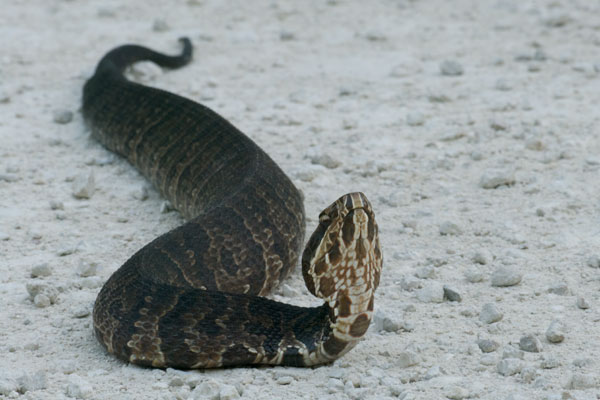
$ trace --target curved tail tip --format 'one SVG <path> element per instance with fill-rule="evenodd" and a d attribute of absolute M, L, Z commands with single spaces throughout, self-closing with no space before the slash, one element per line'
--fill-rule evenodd
<path fill-rule="evenodd" d="M 184 60 L 188 61 L 191 60 L 192 56 L 192 44 L 189 38 L 185 36 L 181 37 L 177 40 L 183 45 L 183 48 L 181 56 Z"/>

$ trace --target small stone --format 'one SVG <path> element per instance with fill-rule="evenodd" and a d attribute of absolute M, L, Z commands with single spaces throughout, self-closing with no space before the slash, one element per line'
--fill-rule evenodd
<path fill-rule="evenodd" d="M 294 379 L 292 376 L 286 375 L 287 376 L 282 376 L 278 378 L 277 377 L 276 383 L 280 385 L 288 385 L 294 381 Z"/>
<path fill-rule="evenodd" d="M 96 275 L 98 266 L 97 263 L 92 262 L 88 263 L 89 262 L 84 262 L 78 265 L 77 269 L 76 274 L 81 277 L 88 277 Z"/>
<path fill-rule="evenodd" d="M 544 144 L 540 139 L 533 138 L 526 141 L 525 147 L 530 150 L 537 151 L 541 151 L 545 149 L 545 145 Z"/>
<path fill-rule="evenodd" d="M 512 358 L 508 358 L 500 361 L 497 365 L 497 372 L 504 376 L 511 376 L 521 372 L 523 367 L 523 363 L 520 359 Z"/>
<path fill-rule="evenodd" d="M 406 118 L 406 121 L 409 126 L 420 126 L 424 124 L 425 122 L 425 118 L 423 114 L 419 112 L 414 112 L 416 113 L 409 113 Z"/>
<path fill-rule="evenodd" d="M 454 222 L 446 221 L 441 224 L 439 228 L 439 231 L 441 235 L 460 235 L 462 232 L 461 228 L 455 223 Z"/>
<path fill-rule="evenodd" d="M 166 21 L 165 19 L 155 19 L 153 23 L 152 30 L 155 32 L 163 32 L 167 31 L 171 28 L 170 27 Z"/>
<path fill-rule="evenodd" d="M 543 21 L 543 24 L 548 27 L 553 28 L 557 28 L 565 26 L 568 23 L 572 21 L 572 18 L 567 14 L 559 13 L 561 14 L 555 14 L 545 18 Z"/>
<path fill-rule="evenodd" d="M 409 350 L 400 353 L 396 358 L 397 363 L 400 369 L 401 368 L 405 368 L 416 365 L 421 361 L 420 357 L 415 353 Z"/>
<path fill-rule="evenodd" d="M 559 343 L 563 341 L 565 336 L 565 328 L 563 324 L 558 320 L 551 321 L 551 323 L 546 332 L 546 339 L 551 343 Z"/>
<path fill-rule="evenodd" d="M 49 285 L 41 283 L 27 283 L 26 288 L 29 295 L 30 300 L 35 301 L 36 296 L 41 294 L 45 295 L 50 302 L 53 303 L 57 300 L 58 292 L 55 288 Z M 38 301 L 44 302 L 45 300 L 41 297 Z"/>
<path fill-rule="evenodd" d="M 47 263 L 43 263 L 33 267 L 31 270 L 30 275 L 33 278 L 42 277 L 46 277 L 51 275 L 52 271 L 48 264 Z"/>
<path fill-rule="evenodd" d="M 462 298 L 458 291 L 450 286 L 444 285 L 443 287 L 445 300 L 446 299 L 452 302 L 461 302 Z"/>
<path fill-rule="evenodd" d="M 58 109 L 60 110 L 55 110 L 53 113 L 53 120 L 55 123 L 62 124 L 66 124 L 72 121 L 73 117 L 73 112 L 63 109 Z"/>
<path fill-rule="evenodd" d="M 86 306 L 79 306 L 74 308 L 73 307 L 72 316 L 76 318 L 84 318 L 90 315 L 91 313 L 90 307 Z"/>
<path fill-rule="evenodd" d="M 576 373 L 569 377 L 565 388 L 569 389 L 580 390 L 593 389 L 599 387 L 599 380 L 597 376 L 592 374 Z"/>
<path fill-rule="evenodd" d="M 93 276 L 89 277 L 85 277 L 79 280 L 78 283 L 81 287 L 82 288 L 93 289 L 101 287 L 103 284 L 103 279 L 100 277 L 96 276 Z"/>
<path fill-rule="evenodd" d="M 493 340 L 487 339 L 478 339 L 477 343 L 480 349 L 483 353 L 488 353 L 493 352 L 498 349 L 499 345 L 499 343 Z"/>
<path fill-rule="evenodd" d="M 507 80 L 502 78 L 497 80 L 495 85 L 495 89 L 502 91 L 508 91 L 512 89 L 512 86 L 506 81 Z"/>
<path fill-rule="evenodd" d="M 471 397 L 468 389 L 458 386 L 451 386 L 450 389 L 446 390 L 445 395 L 448 399 L 455 400 L 460 400 L 465 399 Z"/>
<path fill-rule="evenodd" d="M 281 33 L 280 31 L 279 39 L 282 41 L 291 41 L 295 39 L 296 38 L 294 33 L 287 31 L 282 31 Z"/>
<path fill-rule="evenodd" d="M 418 268 L 415 272 L 415 276 L 421 279 L 433 279 L 435 275 L 435 268 L 431 265 L 427 265 L 420 268 Z"/>
<path fill-rule="evenodd" d="M 549 288 L 547 289 L 548 293 L 557 294 L 555 295 L 565 296 L 569 294 L 569 290 L 567 284 L 563 282 L 555 284 Z"/>
<path fill-rule="evenodd" d="M 93 390 L 90 384 L 82 378 L 76 374 L 72 374 L 68 376 L 68 381 L 66 389 L 66 395 L 73 398 L 80 399 L 85 399 L 90 398 L 93 394 Z"/>
<path fill-rule="evenodd" d="M 476 268 L 470 268 L 465 271 L 464 275 L 467 281 L 471 283 L 475 283 L 482 282 L 485 278 L 484 273 L 478 269 Z"/>
<path fill-rule="evenodd" d="M 48 296 L 42 293 L 35 296 L 33 302 L 36 307 L 41 308 L 45 308 L 51 305 L 51 302 Z"/>
<path fill-rule="evenodd" d="M 422 281 L 410 275 L 404 275 L 400 281 L 400 285 L 403 290 L 410 291 L 421 288 L 422 286 Z"/>
<path fill-rule="evenodd" d="M 170 212 L 174 210 L 174 209 L 173 205 L 168 201 L 166 200 L 161 203 L 160 212 L 160 213 L 164 214 Z"/>
<path fill-rule="evenodd" d="M 513 172 L 504 170 L 487 170 L 482 174 L 479 184 L 481 188 L 488 189 L 494 189 L 504 185 L 508 186 L 513 184 L 516 182 L 515 177 Z"/>
<path fill-rule="evenodd" d="M 72 186 L 72 194 L 75 198 L 80 199 L 89 199 L 93 194 L 95 190 L 95 179 L 93 171 L 88 174 L 81 174 L 77 175 L 73 181 Z"/>
<path fill-rule="evenodd" d="M 455 61 L 451 60 L 445 60 L 439 66 L 441 74 L 445 76 L 459 76 L 463 74 L 464 72 L 462 65 Z"/>
<path fill-rule="evenodd" d="M 431 303 L 442 303 L 444 299 L 444 292 L 443 285 L 437 282 L 433 282 L 422 288 L 416 291 L 416 298 L 422 302 Z"/>
<path fill-rule="evenodd" d="M 529 334 L 520 338 L 519 344 L 519 348 L 524 351 L 529 352 L 533 352 L 537 353 L 543 350 L 541 341 L 534 335 Z"/>
<path fill-rule="evenodd" d="M 311 157 L 311 163 L 321 165 L 327 168 L 332 169 L 336 168 L 341 165 L 341 163 L 327 154 L 322 154 Z"/>
<path fill-rule="evenodd" d="M 480 364 L 484 365 L 489 366 L 497 364 L 496 357 L 495 355 L 491 354 L 483 354 L 480 358 Z"/>
<path fill-rule="evenodd" d="M 577 300 L 577 307 L 581 309 L 589 309 L 590 307 L 590 305 L 585 298 L 582 297 L 578 297 Z"/>
<path fill-rule="evenodd" d="M 51 209 L 54 210 L 64 210 L 64 205 L 62 202 L 54 200 L 51 200 L 49 203 Z"/>
<path fill-rule="evenodd" d="M 19 180 L 19 179 L 18 175 L 9 173 L 3 173 L 1 174 L 0 175 L 0 181 L 11 182 L 15 182 Z"/>
<path fill-rule="evenodd" d="M 491 285 L 497 287 L 507 287 L 516 285 L 520 283 L 522 278 L 522 274 L 514 269 L 506 267 L 500 267 L 493 272 L 491 279 Z"/>
<path fill-rule="evenodd" d="M 14 377 L 9 375 L 6 371 L 0 371 L 0 395 L 8 396 L 12 393 L 16 393 L 19 389 L 19 385 Z"/>
<path fill-rule="evenodd" d="M 511 345 L 504 347 L 502 357 L 503 359 L 512 358 L 524 359 L 524 352 L 515 347 Z"/>
<path fill-rule="evenodd" d="M 487 264 L 491 258 L 490 253 L 484 250 L 480 250 L 472 254 L 471 260 L 475 263 L 483 265 Z"/>
<path fill-rule="evenodd" d="M 203 399 L 212 400 L 219 400 L 220 396 L 220 384 L 213 379 L 209 379 L 198 384 L 192 392 L 190 398 L 194 400 L 205 400 Z"/>
<path fill-rule="evenodd" d="M 40 370 L 32 374 L 26 373 L 18 378 L 17 382 L 19 386 L 19 392 L 23 393 L 31 391 L 41 390 L 47 388 L 47 380 L 45 372 Z"/>
<path fill-rule="evenodd" d="M 541 368 L 546 369 L 552 369 L 556 368 L 560 366 L 560 362 L 558 358 L 551 356 L 544 356 L 544 357 L 540 364 Z"/>
<path fill-rule="evenodd" d="M 238 391 L 235 386 L 227 384 L 223 384 L 225 385 L 222 385 L 219 393 L 219 400 L 231 400 L 240 398 L 239 392 Z"/>
<path fill-rule="evenodd" d="M 485 324 L 489 324 L 500 321 L 503 317 L 503 313 L 501 313 L 493 303 L 487 303 L 483 305 L 483 306 L 481 311 L 479 315 L 479 320 Z"/>
<path fill-rule="evenodd" d="M 520 380 L 525 383 L 530 383 L 534 381 L 538 376 L 538 370 L 533 366 L 527 366 L 523 367 L 520 373 Z"/>
<path fill-rule="evenodd" d="M 138 188 L 131 192 L 131 196 L 136 199 L 141 201 L 145 201 L 149 196 L 148 189 L 146 185 L 142 185 L 138 187 Z"/>
<path fill-rule="evenodd" d="M 600 268 L 600 256 L 596 255 L 591 255 L 593 256 L 588 257 L 586 261 L 586 263 L 589 267 L 594 268 Z"/>

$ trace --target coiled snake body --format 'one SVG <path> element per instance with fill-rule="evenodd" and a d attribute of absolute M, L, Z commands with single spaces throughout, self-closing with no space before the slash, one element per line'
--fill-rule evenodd
<path fill-rule="evenodd" d="M 326 301 L 321 307 L 303 308 L 272 301 L 263 297 L 287 277 L 298 261 L 304 237 L 305 218 L 301 195 L 288 178 L 269 156 L 226 120 L 202 105 L 176 95 L 129 81 L 122 75 L 125 68 L 136 61 L 149 60 L 163 67 L 178 68 L 191 61 L 192 47 L 188 39 L 181 39 L 184 49 L 180 56 L 166 56 L 141 46 L 127 45 L 116 48 L 103 57 L 83 91 L 83 115 L 93 137 L 137 167 L 184 216 L 188 222 L 156 239 L 137 252 L 109 278 L 96 299 L 93 314 L 95 335 L 108 352 L 132 363 L 153 367 L 204 368 L 258 364 L 308 366 L 331 362 L 353 348 L 367 330 L 373 312 L 373 295 L 378 284 L 382 261 L 377 228 L 370 204 L 362 192 L 344 195 L 321 213 L 319 225 L 310 239 L 302 256 L 302 272 L 309 291 Z"/>

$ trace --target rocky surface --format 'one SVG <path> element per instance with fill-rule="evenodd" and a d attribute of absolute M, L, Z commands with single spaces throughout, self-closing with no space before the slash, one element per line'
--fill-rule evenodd
<path fill-rule="evenodd" d="M 600 385 L 599 297 L 600 239 L 598 232 L 600 62 L 599 4 L 588 0 L 412 1 L 311 0 L 307 6 L 293 1 L 222 2 L 218 0 L 101 2 L 31 0 L 27 2 L 7 1 L 0 14 L 3 40 L 0 77 L 0 398 L 47 399 L 237 399 L 526 399 L 596 399 Z M 385 260 L 375 306 L 378 313 L 364 341 L 335 364 L 314 369 L 258 368 L 205 371 L 152 370 L 130 366 L 107 355 L 93 336 L 90 310 L 103 282 L 136 250 L 183 220 L 134 169 L 90 139 L 79 111 L 82 86 L 105 51 L 125 42 L 137 42 L 174 54 L 181 35 L 188 35 L 195 44 L 196 57 L 188 67 L 167 73 L 151 64 L 139 64 L 132 73 L 140 81 L 198 100 L 225 116 L 267 151 L 305 194 L 309 233 L 316 227 L 319 211 L 345 192 L 361 190 L 370 198 L 378 218 Z M 307 292 L 298 269 L 271 298 L 303 306 L 321 304 Z"/>

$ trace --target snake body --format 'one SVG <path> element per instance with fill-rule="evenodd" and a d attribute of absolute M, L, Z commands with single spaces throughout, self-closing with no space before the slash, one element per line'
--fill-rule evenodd
<path fill-rule="evenodd" d="M 115 48 L 103 57 L 83 90 L 83 116 L 94 137 L 109 149 L 121 155 L 144 174 L 187 220 L 184 224 L 160 236 L 135 253 L 107 280 L 94 304 L 93 319 L 95 336 L 108 352 L 131 363 L 162 368 L 207 368 L 256 364 L 309 366 L 332 362 L 354 347 L 367 330 L 373 312 L 373 295 L 379 281 L 381 258 L 377 228 L 371 206 L 362 192 L 344 195 L 321 213 L 319 225 L 310 239 L 302 256 L 302 272 L 309 291 L 326 300 L 320 307 L 302 308 L 262 298 L 288 276 L 298 261 L 304 237 L 305 217 L 301 194 L 274 161 L 251 140 L 226 120 L 205 106 L 171 93 L 129 81 L 124 76 L 124 70 L 135 61 L 149 60 L 163 67 L 178 68 L 191 61 L 192 49 L 190 41 L 184 37 L 182 54 L 168 56 L 138 45 L 126 45 Z"/>

